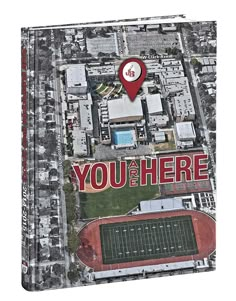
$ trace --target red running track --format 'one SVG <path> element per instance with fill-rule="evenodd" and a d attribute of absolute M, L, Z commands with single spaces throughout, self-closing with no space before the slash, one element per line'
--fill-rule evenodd
<path fill-rule="evenodd" d="M 138 266 L 155 265 L 183 261 L 194 260 L 198 260 L 208 256 L 215 250 L 216 244 L 216 232 L 215 221 L 205 213 L 191 210 L 182 210 L 180 211 L 163 212 L 143 214 L 131 216 L 124 216 L 105 218 L 98 219 L 87 224 L 79 233 L 81 244 L 77 252 L 79 259 L 86 265 L 92 268 L 96 271 L 108 270 L 126 268 Z M 196 239 L 198 248 L 198 254 L 185 256 L 179 256 L 167 258 L 153 259 L 115 264 L 103 264 L 99 225 L 104 224 L 129 221 L 144 220 L 180 216 L 184 216 L 187 215 L 191 215 Z"/>

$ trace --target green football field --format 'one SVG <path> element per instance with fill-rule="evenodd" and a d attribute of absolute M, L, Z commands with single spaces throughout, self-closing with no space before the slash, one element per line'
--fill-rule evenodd
<path fill-rule="evenodd" d="M 110 264 L 143 260 L 164 258 L 176 256 L 184 256 L 197 254 L 198 250 L 193 227 L 191 216 L 180 216 L 176 217 L 164 218 L 127 222 L 124 222 L 100 225 L 100 232 L 102 252 L 103 262 L 105 264 Z"/>

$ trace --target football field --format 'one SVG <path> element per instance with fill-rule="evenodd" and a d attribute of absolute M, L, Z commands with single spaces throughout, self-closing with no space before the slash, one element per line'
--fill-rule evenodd
<path fill-rule="evenodd" d="M 151 259 L 155 259 L 179 256 L 185 256 L 197 254 L 198 250 L 191 216 L 178 216 L 172 217 L 128 222 L 124 222 L 105 224 L 100 224 L 100 233 L 102 253 L 103 263 L 108 264 L 128 262 Z"/>

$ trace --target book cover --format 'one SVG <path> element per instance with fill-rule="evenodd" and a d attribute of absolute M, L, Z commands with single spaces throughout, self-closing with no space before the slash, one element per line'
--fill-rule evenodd
<path fill-rule="evenodd" d="M 183 15 L 64 25 L 26 28 L 21 29 L 22 127 L 22 284 L 25 289 L 33 291 L 107 283 L 215 270 L 216 250 L 216 179 L 215 175 L 216 163 L 216 21 L 195 22 L 187 20 Z"/>

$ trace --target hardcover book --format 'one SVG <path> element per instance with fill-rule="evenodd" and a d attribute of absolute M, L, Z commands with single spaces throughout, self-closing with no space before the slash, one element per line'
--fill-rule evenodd
<path fill-rule="evenodd" d="M 133 19 L 55 26 L 21 28 L 22 120 L 22 285 L 27 290 L 36 291 L 164 276 L 211 271 L 215 270 L 216 250 L 216 179 L 215 175 L 216 153 L 216 21 L 194 22 L 186 19 L 184 15 Z"/>

